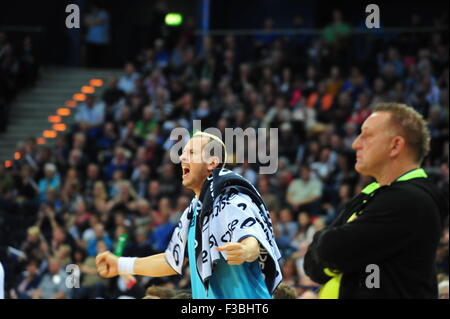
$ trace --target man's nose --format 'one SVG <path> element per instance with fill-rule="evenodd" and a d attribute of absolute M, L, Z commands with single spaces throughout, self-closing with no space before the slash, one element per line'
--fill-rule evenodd
<path fill-rule="evenodd" d="M 186 162 L 186 155 L 184 151 L 179 157 L 180 163 L 182 163 Z"/>
<path fill-rule="evenodd" d="M 352 145 L 352 149 L 357 150 L 359 147 L 360 149 L 359 136 L 353 141 Z"/>

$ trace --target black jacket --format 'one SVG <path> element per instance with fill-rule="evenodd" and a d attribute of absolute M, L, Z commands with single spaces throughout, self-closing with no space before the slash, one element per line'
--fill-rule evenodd
<path fill-rule="evenodd" d="M 332 225 L 323 231 L 316 233 L 305 257 L 304 269 L 307 275 L 313 280 L 321 284 L 325 283 L 331 278 L 323 272 L 324 268 L 336 270 L 343 274 L 339 290 L 339 298 L 437 298 L 437 281 L 435 267 L 436 252 L 442 231 L 443 223 L 448 213 L 448 198 L 444 198 L 427 178 L 416 178 L 405 181 L 397 181 L 388 186 L 382 186 L 369 195 L 361 193 L 349 202 Z M 366 272 L 366 267 L 371 264 L 379 265 L 380 287 L 370 289 L 366 287 L 366 279 L 373 271 Z M 355 211 L 358 217 L 351 222 L 346 222 Z"/>

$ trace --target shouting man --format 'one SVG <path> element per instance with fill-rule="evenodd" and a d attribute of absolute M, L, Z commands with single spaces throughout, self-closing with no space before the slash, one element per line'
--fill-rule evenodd
<path fill-rule="evenodd" d="M 255 188 L 244 178 L 222 167 L 226 164 L 226 149 L 224 143 L 216 136 L 198 131 L 188 142 L 180 157 L 182 169 L 183 186 L 194 191 L 195 196 L 180 218 L 167 249 L 164 253 L 143 258 L 117 257 L 108 251 L 96 257 L 97 268 L 100 275 L 107 278 L 119 275 L 130 275 L 134 274 L 155 277 L 181 274 L 185 256 L 189 261 L 191 278 L 192 296 L 196 299 L 214 298 L 229 299 L 259 299 L 270 298 L 276 288 L 281 281 L 281 273 L 278 262 L 280 254 L 274 238 L 270 217 L 261 197 Z"/>

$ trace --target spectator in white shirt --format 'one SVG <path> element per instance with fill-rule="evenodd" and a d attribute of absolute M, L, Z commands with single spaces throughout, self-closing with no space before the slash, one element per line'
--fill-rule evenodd
<path fill-rule="evenodd" d="M 312 215 L 316 215 L 319 213 L 320 205 L 319 201 L 321 197 L 322 193 L 322 183 L 320 179 L 311 177 L 310 169 L 304 165 L 300 170 L 300 177 L 292 181 L 288 188 L 287 193 L 286 199 L 288 203 L 292 206 L 295 211 L 305 210 Z"/>
<path fill-rule="evenodd" d="M 78 111 L 75 117 L 75 121 L 83 128 L 91 129 L 97 127 L 103 123 L 105 118 L 105 114 L 104 103 L 95 103 L 95 95 L 87 95 L 85 104 L 81 105 L 78 109 Z"/>
<path fill-rule="evenodd" d="M 253 168 L 252 168 L 247 159 L 246 159 L 243 164 L 243 165 L 234 169 L 233 172 L 234 172 L 246 178 L 247 179 L 255 186 L 257 185 L 258 175 Z"/>
<path fill-rule="evenodd" d="M 48 261 L 48 272 L 43 278 L 39 286 L 39 288 L 34 291 L 33 295 L 33 299 L 65 299 L 69 297 L 69 289 L 66 284 L 67 273 L 62 269 L 60 260 L 54 257 L 50 257 Z"/>
<path fill-rule="evenodd" d="M 332 152 L 330 148 L 326 147 L 320 152 L 320 160 L 316 161 L 311 164 L 311 169 L 316 172 L 316 173 L 321 180 L 325 182 L 328 179 L 329 175 L 334 169 L 335 168 L 336 154 Z"/>
<path fill-rule="evenodd" d="M 131 63 L 126 63 L 125 66 L 125 75 L 121 77 L 118 84 L 118 88 L 122 90 L 127 94 L 131 93 L 135 88 L 135 80 L 139 78 L 139 74 L 135 70 L 135 66 Z"/>

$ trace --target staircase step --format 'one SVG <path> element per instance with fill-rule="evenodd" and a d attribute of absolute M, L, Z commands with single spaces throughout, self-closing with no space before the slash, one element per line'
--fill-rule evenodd
<path fill-rule="evenodd" d="M 49 123 L 42 122 L 38 123 L 35 123 L 31 125 L 24 127 L 23 124 L 16 125 L 12 125 L 7 129 L 8 136 L 10 136 L 27 133 L 30 134 L 34 134 L 35 131 L 40 130 L 47 129 L 51 129 L 52 127 L 52 123 Z"/>
<path fill-rule="evenodd" d="M 10 117 L 11 115 L 11 121 L 12 121 L 19 118 L 30 119 L 43 118 L 47 119 L 49 115 L 53 115 L 56 114 L 56 108 L 55 111 L 47 110 L 18 110 L 14 112 L 11 112 Z"/>
<path fill-rule="evenodd" d="M 43 103 L 38 102 L 34 103 L 21 103 L 19 107 L 19 105 L 13 105 L 11 112 L 16 111 L 33 111 L 48 110 L 55 110 L 60 107 L 64 107 L 64 103 L 55 103 L 57 104 Z"/>
<path fill-rule="evenodd" d="M 52 123 L 48 122 L 48 115 L 55 115 L 57 109 L 64 106 L 65 101 L 72 99 L 73 94 L 79 93 L 83 85 L 89 85 L 90 79 L 97 78 L 102 78 L 105 82 L 109 76 L 113 75 L 119 77 L 123 75 L 122 69 L 97 69 L 49 67 L 44 67 L 40 78 L 34 87 L 22 91 L 12 104 L 9 122 L 6 132 L 0 134 L 0 165 L 3 165 L 3 161 L 7 159 L 12 159 L 15 151 L 20 142 L 23 142 L 30 137 L 41 137 L 43 130 L 52 129 Z M 76 108 L 70 108 L 73 113 L 69 116 L 63 117 L 62 122 L 69 126 L 73 123 L 74 114 L 76 113 Z M 103 93 L 105 86 L 96 89 L 96 95 L 99 96 Z M 53 145 L 55 139 L 48 139 L 45 145 Z M 62 131 L 59 135 L 64 134 Z"/>
<path fill-rule="evenodd" d="M 40 94 L 45 95 L 50 94 L 54 96 L 55 95 L 70 95 L 74 94 L 74 90 L 71 88 L 63 87 L 59 88 L 51 87 L 36 87 L 27 92 L 27 95 L 33 96 L 36 94 Z"/>

